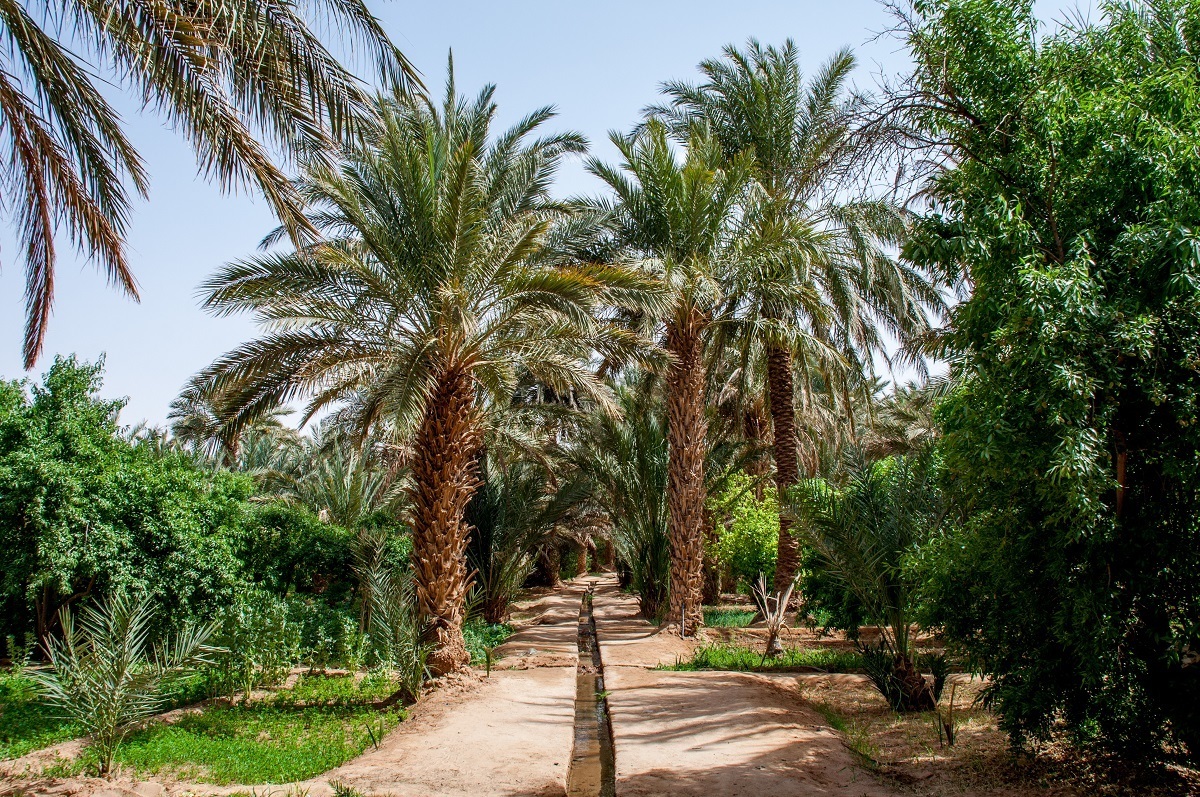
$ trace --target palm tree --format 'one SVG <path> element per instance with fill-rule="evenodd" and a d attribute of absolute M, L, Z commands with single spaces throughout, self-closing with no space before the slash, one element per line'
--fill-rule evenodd
<path fill-rule="evenodd" d="M 416 81 L 414 69 L 390 41 L 361 0 L 331 0 L 301 5 L 289 0 L 211 0 L 207 2 L 132 0 L 53 0 L 40 4 L 1 0 L 0 9 L 0 139 L 0 182 L 24 255 L 26 278 L 25 368 L 32 368 L 41 352 L 54 294 L 57 235 L 61 227 L 81 254 L 96 261 L 111 283 L 136 299 L 137 285 L 126 258 L 124 237 L 130 210 L 127 186 L 145 196 L 149 182 L 140 156 L 126 135 L 120 118 L 96 86 L 106 71 L 183 134 L 196 154 L 201 172 L 214 176 L 225 190 L 255 185 L 292 235 L 309 230 L 294 187 L 269 156 L 272 150 L 290 156 L 355 132 L 370 98 L 357 78 L 332 55 L 309 22 L 330 23 L 373 60 L 384 80 L 404 87 Z"/>
<path fill-rule="evenodd" d="M 683 160 L 669 143 L 667 127 L 653 120 L 631 135 L 611 134 L 610 138 L 622 155 L 622 163 L 616 168 L 590 158 L 586 168 L 605 182 L 616 198 L 591 201 L 592 209 L 607 215 L 622 255 L 655 274 L 668 294 L 667 310 L 662 314 L 664 346 L 670 357 L 667 369 L 667 411 L 670 458 L 668 492 L 671 565 L 669 623 L 678 624 L 682 635 L 702 622 L 701 607 L 705 488 L 704 472 L 706 431 L 706 347 L 714 312 L 721 301 L 720 278 L 736 255 L 740 241 L 741 205 L 752 177 L 748 157 L 740 155 L 726 161 L 717 142 L 702 125 L 691 128 Z"/>
<path fill-rule="evenodd" d="M 891 457 L 871 463 L 855 456 L 848 464 L 844 485 L 836 487 L 821 478 L 805 479 L 791 495 L 797 515 L 803 518 L 806 537 L 812 547 L 821 568 L 833 576 L 860 605 L 867 621 L 879 627 L 880 639 L 877 649 L 860 645 L 869 674 L 896 710 L 931 710 L 936 698 L 915 666 L 912 629 L 916 611 L 916 584 L 907 558 L 935 533 L 944 516 L 942 496 L 937 484 L 937 461 L 928 448 L 913 455 Z"/>
<path fill-rule="evenodd" d="M 536 555 L 545 544 L 557 544 L 556 528 L 578 502 L 578 488 L 553 488 L 554 478 L 545 464 L 521 460 L 506 463 L 488 462 L 486 458 L 481 462 L 481 484 L 468 505 L 466 518 L 473 530 L 467 551 L 469 564 L 476 570 L 477 587 L 481 596 L 481 609 L 486 623 L 501 623 L 507 618 L 510 605 L 534 568 Z"/>
<path fill-rule="evenodd" d="M 642 613 L 649 618 L 660 618 L 666 605 L 673 558 L 668 529 L 668 482 L 669 464 L 668 441 L 661 393 L 649 379 L 632 377 L 615 388 L 621 412 L 617 417 L 592 412 L 580 426 L 579 432 L 566 451 L 566 458 L 574 468 L 573 479 L 562 488 L 577 495 L 595 511 L 607 517 L 617 554 L 630 576 L 630 585 L 637 595 Z"/>
<path fill-rule="evenodd" d="M 856 62 L 849 50 L 836 53 L 807 84 L 798 65 L 798 52 L 790 39 L 780 50 L 751 40 L 745 52 L 726 46 L 723 58 L 701 62 L 704 83 L 669 82 L 663 86 L 671 104 L 649 109 L 652 116 L 663 119 L 681 139 L 700 121 L 707 123 L 727 158 L 743 154 L 752 156 L 764 197 L 752 214 L 757 254 L 740 259 L 727 292 L 742 321 L 742 346 L 765 361 L 777 486 L 781 497 L 800 479 L 794 376 L 796 365 L 816 364 L 824 381 L 838 381 L 838 374 L 870 370 L 873 356 L 886 356 L 887 335 L 907 339 L 929 331 L 928 310 L 942 311 L 943 299 L 925 275 L 886 254 L 903 236 L 907 221 L 900 207 L 881 199 L 848 200 L 843 191 L 872 145 L 855 125 L 856 99 L 845 99 L 845 83 Z M 775 589 L 780 592 L 793 581 L 798 565 L 798 546 L 793 517 L 782 512 Z M 809 457 L 808 477 L 815 474 L 816 457 Z"/>
<path fill-rule="evenodd" d="M 587 368 L 586 354 L 611 349 L 623 336 L 595 319 L 600 305 L 630 300 L 645 293 L 644 278 L 611 266 L 573 266 L 547 245 L 553 225 L 569 211 L 548 198 L 547 189 L 563 156 L 584 151 L 585 141 L 574 133 L 532 138 L 554 111 L 543 107 L 493 139 L 494 87 L 488 86 L 472 102 L 455 94 L 452 65 L 444 105 L 398 93 L 377 99 L 374 122 L 359 146 L 348 147 L 335 163 L 309 162 L 297 186 L 310 208 L 308 221 L 328 237 L 295 253 L 265 254 L 226 266 L 205 285 L 207 308 L 218 314 L 253 311 L 267 328 L 263 336 L 228 353 L 196 377 L 197 388 L 228 410 L 223 421 L 235 429 L 267 408 L 301 397 L 308 398 L 305 420 L 324 407 L 343 405 L 341 421 L 363 434 L 380 427 L 411 446 L 410 517 L 417 598 L 429 623 L 430 670 L 440 674 L 465 665 L 469 660 L 462 635 L 463 601 L 468 585 L 464 510 L 476 486 L 488 402 L 506 407 L 524 373 L 564 394 L 572 391 L 607 406 L 612 401 Z"/>

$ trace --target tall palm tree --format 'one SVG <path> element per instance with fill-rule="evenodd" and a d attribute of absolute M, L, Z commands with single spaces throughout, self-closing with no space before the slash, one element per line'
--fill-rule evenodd
<path fill-rule="evenodd" d="M 164 0 L 52 0 L 42 3 L 0 0 L 0 133 L 0 181 L 5 198 L 0 208 L 14 223 L 25 261 L 27 310 L 23 351 L 26 369 L 33 366 L 42 349 L 54 293 L 57 232 L 62 231 L 84 256 L 96 261 L 111 283 L 136 299 L 137 285 L 126 258 L 124 237 L 130 208 L 127 186 L 145 196 L 149 176 L 118 115 L 96 87 L 105 71 L 181 132 L 195 152 L 203 174 L 215 176 L 224 190 L 255 185 L 293 235 L 308 230 L 295 189 L 269 155 L 272 150 L 289 156 L 354 132 L 370 98 L 357 78 L 334 57 L 309 23 L 329 23 L 372 59 L 386 82 L 407 86 L 416 80 L 413 68 L 391 42 L 361 0 L 324 0 L 303 5 L 290 0 Z"/>
<path fill-rule="evenodd" d="M 663 88 L 671 103 L 648 110 L 683 138 L 699 120 L 707 123 L 727 158 L 744 153 L 752 157 L 764 198 L 755 208 L 753 223 L 759 241 L 755 256 L 740 259 L 727 291 L 744 323 L 742 344 L 765 361 L 777 486 L 782 497 L 801 478 L 794 379 L 797 365 L 817 364 L 825 381 L 836 381 L 839 374 L 870 370 L 873 356 L 887 356 L 888 335 L 904 340 L 929 331 L 929 309 L 940 313 L 944 301 L 926 276 L 886 253 L 900 241 L 907 223 L 900 207 L 884 199 L 848 199 L 845 189 L 872 145 L 855 123 L 856 100 L 846 97 L 845 83 L 856 62 L 849 50 L 838 51 L 807 83 L 800 69 L 798 52 L 790 39 L 782 48 L 764 47 L 752 39 L 745 51 L 726 46 L 723 58 L 702 61 L 703 83 L 668 82 Z M 786 511 L 781 517 L 775 588 L 780 591 L 793 581 L 798 565 L 798 539 L 793 531 L 794 518 Z M 806 476 L 813 476 L 816 458 L 810 458 Z"/>
<path fill-rule="evenodd" d="M 661 316 L 664 346 L 670 357 L 667 369 L 667 412 L 670 453 L 668 492 L 671 563 L 669 622 L 678 625 L 684 635 L 702 622 L 701 601 L 705 490 L 706 392 L 706 347 L 713 316 L 721 300 L 720 279 L 737 255 L 742 216 L 740 207 L 752 179 L 749 158 L 741 155 L 726 161 L 716 140 L 701 126 L 692 127 L 682 159 L 669 142 L 667 127 L 653 120 L 631 135 L 610 134 L 623 159 L 617 168 L 592 158 L 586 168 L 605 182 L 616 197 L 591 201 L 593 209 L 608 215 L 615 239 L 625 256 L 656 275 L 668 294 L 666 310 Z"/>
<path fill-rule="evenodd" d="M 306 418 L 332 404 L 348 408 L 340 419 L 364 433 L 380 426 L 411 445 L 411 517 L 416 594 L 429 625 L 430 669 L 441 674 L 469 661 L 462 634 L 463 599 L 468 586 L 464 510 L 476 486 L 488 402 L 507 406 L 520 376 L 527 374 L 562 393 L 573 392 L 609 407 L 612 400 L 588 369 L 586 354 L 622 342 L 621 333 L 595 320 L 601 304 L 632 300 L 645 292 L 644 278 L 612 266 L 571 266 L 548 243 L 553 225 L 569 211 L 547 197 L 547 188 L 564 156 L 584 151 L 585 141 L 574 132 L 534 139 L 534 134 L 554 113 L 541 108 L 495 138 L 490 129 L 496 110 L 490 85 L 472 102 L 455 94 L 452 68 L 443 105 L 399 94 L 377 99 L 373 126 L 334 163 L 310 162 L 297 188 L 310 206 L 309 222 L 327 237 L 294 253 L 266 254 L 225 266 L 205 285 L 207 308 L 216 313 L 254 312 L 267 329 L 261 337 L 228 353 L 196 377 L 196 386 L 226 409 L 225 422 L 234 427 L 274 405 L 307 396 Z"/>

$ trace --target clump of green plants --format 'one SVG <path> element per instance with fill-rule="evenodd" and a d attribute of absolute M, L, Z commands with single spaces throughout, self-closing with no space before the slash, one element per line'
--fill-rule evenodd
<path fill-rule="evenodd" d="M 762 487 L 761 498 L 756 495 L 754 478 L 744 473 L 736 473 L 729 478 L 724 490 L 710 499 L 709 504 L 714 518 L 718 519 L 715 542 L 709 543 L 709 556 L 715 560 L 720 571 L 732 581 L 731 587 L 749 595 L 761 574 L 769 584 L 773 580 L 777 556 L 779 525 L 779 506 L 776 489 L 772 486 Z"/>
<path fill-rule="evenodd" d="M 717 628 L 721 627 L 728 628 L 741 628 L 750 626 L 757 616 L 757 612 L 751 609 L 743 609 L 723 607 L 706 607 L 703 614 L 705 626 Z"/>
<path fill-rule="evenodd" d="M 499 646 L 514 633 L 513 627 L 506 623 L 496 624 L 487 622 L 481 618 L 473 618 L 464 624 L 464 635 L 468 651 L 471 656 L 471 664 L 476 665 L 485 664 L 489 661 L 490 651 Z"/>
<path fill-rule="evenodd" d="M 214 630 L 212 626 L 192 626 L 154 646 L 150 643 L 151 610 L 148 602 L 119 593 L 97 606 L 80 609 L 78 624 L 70 608 L 61 611 L 62 638 L 48 641 L 49 667 L 28 672 L 47 702 L 89 737 L 89 749 L 95 756 L 96 771 L 103 776 L 109 773 L 120 745 L 134 724 L 160 711 L 167 702 L 170 689 L 200 666 L 211 663 L 212 649 L 206 645 Z"/>
<path fill-rule="evenodd" d="M 801 670 L 817 670 L 827 672 L 860 672 L 863 664 L 856 652 L 826 648 L 785 648 L 776 656 L 768 657 L 761 651 L 744 646 L 726 645 L 714 645 L 698 647 L 690 660 L 661 668 L 676 671 L 717 670 L 740 671 Z"/>
<path fill-rule="evenodd" d="M 271 700 L 273 705 L 358 705 L 373 704 L 385 700 L 396 691 L 396 682 L 387 670 L 379 669 L 371 672 L 360 679 L 351 674 L 345 675 L 326 675 L 317 673 L 301 675 L 291 688 L 276 693 Z"/>
<path fill-rule="evenodd" d="M 258 591 L 240 597 L 225 613 L 216 640 L 221 649 L 209 671 L 215 693 L 232 695 L 240 692 L 247 701 L 255 687 L 279 685 L 287 676 L 292 665 L 299 657 L 302 628 L 290 619 L 285 601 L 269 593 Z"/>

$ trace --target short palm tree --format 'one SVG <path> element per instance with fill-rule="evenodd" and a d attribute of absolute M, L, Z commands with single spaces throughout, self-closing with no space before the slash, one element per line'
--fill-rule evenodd
<path fill-rule="evenodd" d="M 600 305 L 631 300 L 644 292 L 646 279 L 608 265 L 573 267 L 548 246 L 553 225 L 569 212 L 549 199 L 546 191 L 563 156 L 584 151 L 585 142 L 575 133 L 534 139 L 533 135 L 554 113 L 545 107 L 493 138 L 493 86 L 469 101 L 456 95 L 451 71 L 444 105 L 399 94 L 378 99 L 374 123 L 361 146 L 349 149 L 334 163 L 311 162 L 299 181 L 299 190 L 310 206 L 309 221 L 328 237 L 296 253 L 266 254 L 226 266 L 205 285 L 207 307 L 217 314 L 252 311 L 266 327 L 265 335 L 228 353 L 195 378 L 198 388 L 226 410 L 225 422 L 234 428 L 274 405 L 307 396 L 307 416 L 333 404 L 348 408 L 340 419 L 363 433 L 381 427 L 411 445 L 410 517 L 417 598 L 429 623 L 430 670 L 439 674 L 469 662 L 462 632 L 464 594 L 468 588 L 464 510 L 476 486 L 488 404 L 507 406 L 519 379 L 526 374 L 562 393 L 573 392 L 608 406 L 612 400 L 587 368 L 587 354 L 621 340 L 619 334 L 596 320 Z"/>
<path fill-rule="evenodd" d="M 579 487 L 553 489 L 554 478 L 546 463 L 517 460 L 510 462 L 482 462 L 481 484 L 468 505 L 466 516 L 472 530 L 467 552 L 469 565 L 476 571 L 476 582 L 481 600 L 481 611 L 487 623 L 502 623 L 508 618 L 510 605 L 534 568 L 537 553 L 546 544 L 558 544 L 556 529 L 577 502 Z"/>
<path fill-rule="evenodd" d="M 370 98 L 357 78 L 329 52 L 309 21 L 331 23 L 374 61 L 385 80 L 405 86 L 415 80 L 414 70 L 391 42 L 361 0 L 330 0 L 300 5 L 292 0 L 210 0 L 203 2 L 132 0 L 51 0 L 42 4 L 0 0 L 0 173 L 5 199 L 0 208 L 11 215 L 24 256 L 26 275 L 25 368 L 31 368 L 40 354 L 53 302 L 57 232 L 63 232 L 83 255 L 98 262 L 111 283 L 135 298 L 138 290 L 126 258 L 124 239 L 129 212 L 128 186 L 144 196 L 149 184 L 141 158 L 125 133 L 121 120 L 97 86 L 106 71 L 182 133 L 198 157 L 200 170 L 230 190 L 254 184 L 292 234 L 309 229 L 293 186 L 269 156 L 272 150 L 289 156 L 353 132 Z"/>
<path fill-rule="evenodd" d="M 844 190 L 872 144 L 855 125 L 855 100 L 846 98 L 845 83 L 856 62 L 849 50 L 836 53 L 807 84 L 799 67 L 798 52 L 790 39 L 782 48 L 764 47 L 752 39 L 745 52 L 729 45 L 722 59 L 705 60 L 699 67 L 705 79 L 700 85 L 673 81 L 663 86 L 671 104 L 649 110 L 682 138 L 699 122 L 706 122 L 726 156 L 751 155 L 763 195 L 751 219 L 759 242 L 754 256 L 740 258 L 726 291 L 742 322 L 740 343 L 765 363 L 772 426 L 776 484 L 782 496 L 800 477 L 794 376 L 797 364 L 817 364 L 825 381 L 838 380 L 838 374 L 870 370 L 873 356 L 885 356 L 888 335 L 904 340 L 929 331 L 928 310 L 941 311 L 944 302 L 927 276 L 886 254 L 905 234 L 905 213 L 888 200 L 850 200 Z M 798 540 L 792 528 L 794 518 L 782 513 L 775 587 L 780 592 L 793 582 L 798 565 Z"/>
<path fill-rule="evenodd" d="M 936 456 L 928 449 L 909 456 L 891 457 L 871 463 L 859 458 L 849 462 L 843 485 L 835 486 L 820 478 L 803 480 L 790 494 L 796 514 L 803 519 L 806 538 L 815 553 L 818 566 L 834 577 L 861 606 L 866 619 L 879 628 L 880 640 L 877 648 L 860 645 L 869 674 L 896 710 L 933 710 L 935 699 L 930 687 L 916 669 L 912 632 L 916 611 L 916 580 L 907 560 L 936 532 L 944 516 L 942 495 L 938 488 Z"/>
<path fill-rule="evenodd" d="M 659 618 L 666 607 L 672 560 L 668 526 L 668 438 L 661 394 L 647 379 L 632 378 L 615 389 L 621 412 L 617 417 L 592 412 L 583 422 L 565 454 L 573 469 L 572 478 L 562 489 L 577 493 L 610 523 L 611 536 L 617 555 L 630 574 L 630 583 L 645 617 Z"/>
<path fill-rule="evenodd" d="M 615 197 L 591 201 L 593 209 L 607 215 L 621 256 L 656 276 L 668 296 L 665 311 L 656 319 L 662 322 L 664 347 L 669 355 L 667 371 L 667 410 L 670 459 L 668 494 L 672 566 L 669 623 L 678 624 L 683 635 L 702 622 L 701 607 L 705 488 L 704 472 L 706 431 L 706 347 L 715 312 L 721 301 L 721 276 L 738 256 L 743 202 L 752 178 L 749 157 L 740 155 L 728 161 L 705 126 L 692 127 L 683 157 L 670 145 L 667 128 L 653 119 L 632 135 L 610 135 L 623 158 L 618 168 L 590 158 L 587 169 L 606 183 Z"/>

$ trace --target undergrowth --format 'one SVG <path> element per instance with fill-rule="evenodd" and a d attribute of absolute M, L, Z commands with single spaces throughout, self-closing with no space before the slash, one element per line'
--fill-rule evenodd
<path fill-rule="evenodd" d="M 741 628 L 750 626 L 756 616 L 756 611 L 749 609 L 705 607 L 703 613 L 705 626 L 711 627 Z"/>
<path fill-rule="evenodd" d="M 38 701 L 33 682 L 20 675 L 0 672 L 0 760 L 20 757 L 31 751 L 71 739 L 77 735 L 77 730 L 69 720 L 58 717 L 55 709 Z"/>
<path fill-rule="evenodd" d="M 879 748 L 872 742 L 867 725 L 847 720 L 832 707 L 823 703 L 818 703 L 813 706 L 822 716 L 828 725 L 843 736 L 844 744 L 854 756 L 858 764 L 873 771 L 879 769 Z"/>
<path fill-rule="evenodd" d="M 381 712 L 364 705 L 285 706 L 272 703 L 208 707 L 202 712 L 187 715 L 171 725 L 158 723 L 130 735 L 116 756 L 119 764 L 140 774 L 170 773 L 180 778 L 218 784 L 275 782 L 283 783 L 308 779 L 358 756 L 382 734 L 394 728 L 404 717 L 404 711 Z"/>
<path fill-rule="evenodd" d="M 501 644 L 514 633 L 514 628 L 507 623 L 497 624 L 489 624 L 478 618 L 474 618 L 465 622 L 463 630 L 467 649 L 470 654 L 472 665 L 481 665 L 487 662 L 487 650 Z"/>
<path fill-rule="evenodd" d="M 765 658 L 762 651 L 742 646 L 712 645 L 698 648 L 690 661 L 680 661 L 673 665 L 661 667 L 661 669 L 679 671 L 712 670 L 747 671 L 772 671 L 796 669 L 812 669 L 828 672 L 861 672 L 861 661 L 856 652 L 817 648 L 785 648 L 780 656 Z"/>

